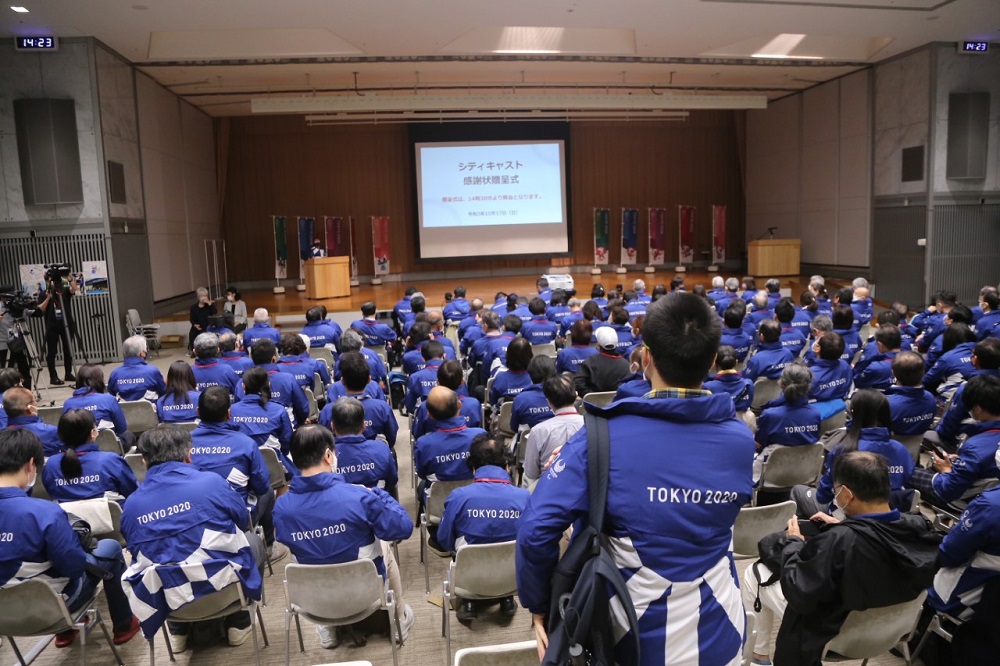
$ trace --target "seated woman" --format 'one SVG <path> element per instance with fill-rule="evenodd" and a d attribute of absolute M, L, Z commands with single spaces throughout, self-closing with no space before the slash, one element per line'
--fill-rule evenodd
<path fill-rule="evenodd" d="M 156 401 L 156 409 L 158 418 L 161 423 L 194 422 L 197 418 L 197 406 L 200 394 L 196 389 L 197 383 L 191 365 L 179 359 L 170 365 L 166 380 L 166 392 Z"/>
<path fill-rule="evenodd" d="M 531 386 L 532 382 L 527 370 L 533 355 L 532 346 L 526 338 L 517 337 L 507 347 L 506 362 L 506 368 L 502 368 L 495 374 L 488 398 L 490 404 L 495 407 L 505 400 L 512 400 L 518 393 Z"/>
<path fill-rule="evenodd" d="M 755 436 L 758 453 L 754 460 L 753 473 L 754 484 L 758 483 L 765 463 L 771 452 L 780 446 L 797 446 L 814 444 L 819 440 L 821 419 L 819 411 L 807 402 L 812 380 L 812 374 L 808 367 L 798 361 L 785 366 L 778 382 L 783 395 L 783 404 L 779 404 L 777 400 L 765 406 L 758 420 Z"/>
<path fill-rule="evenodd" d="M 255 367 L 245 372 L 242 379 L 245 396 L 231 406 L 231 421 L 237 430 L 249 436 L 260 447 L 268 446 L 278 452 L 287 472 L 295 474 L 291 461 L 288 457 L 289 447 L 293 433 L 292 425 L 288 413 L 283 406 L 270 400 L 270 381 L 267 371 L 261 367 Z"/>
<path fill-rule="evenodd" d="M 99 432 L 93 415 L 85 409 L 74 409 L 62 414 L 58 426 L 58 434 L 66 448 L 65 452 L 48 458 L 42 473 L 42 482 L 51 498 L 58 502 L 85 500 L 107 496 L 120 502 L 137 489 L 137 481 L 131 469 L 122 457 L 114 453 L 101 451 L 95 441 Z"/>
<path fill-rule="evenodd" d="M 124 447 L 128 449 L 134 442 L 134 436 L 128 438 L 128 447 L 125 447 L 127 431 L 127 421 L 117 399 L 106 392 L 106 385 L 102 369 L 97 365 L 85 364 L 78 371 L 74 390 L 72 396 L 63 403 L 63 413 L 76 409 L 84 409 L 92 413 L 99 429 L 113 429 L 122 441 Z"/>

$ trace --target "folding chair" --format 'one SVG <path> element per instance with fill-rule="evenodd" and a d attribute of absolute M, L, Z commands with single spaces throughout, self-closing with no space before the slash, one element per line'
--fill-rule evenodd
<path fill-rule="evenodd" d="M 119 404 L 126 419 L 128 430 L 138 436 L 140 434 L 157 426 L 159 422 L 154 405 L 148 401 L 144 400 L 136 401 L 124 401 Z"/>
<path fill-rule="evenodd" d="M 852 611 L 843 624 L 838 635 L 826 644 L 822 661 L 840 661 L 862 659 L 862 666 L 866 666 L 869 659 L 883 654 L 895 648 L 902 652 L 905 663 L 910 666 L 912 658 L 909 652 L 908 642 L 914 631 L 927 593 L 923 590 L 915 599 L 895 605 L 861 611 Z"/>
<path fill-rule="evenodd" d="M 785 502 L 761 507 L 742 507 L 735 521 L 733 537 L 733 554 L 736 559 L 758 558 L 758 543 L 764 536 L 785 529 L 790 518 L 795 515 L 796 503 L 790 500 Z"/>
<path fill-rule="evenodd" d="M 286 565 L 284 586 L 286 599 L 285 628 L 286 636 L 286 666 L 290 663 L 291 621 L 294 617 L 301 653 L 305 651 L 301 630 L 300 615 L 315 624 L 339 626 L 352 624 L 368 617 L 380 609 L 389 613 L 390 639 L 394 666 L 398 666 L 397 641 L 402 644 L 401 630 L 396 613 L 396 601 L 392 592 L 379 574 L 373 561 L 369 559 L 360 559 L 351 562 L 322 565 L 306 565 L 291 563 Z"/>
<path fill-rule="evenodd" d="M 120 441 L 114 431 L 110 429 L 98 430 L 98 435 L 96 439 L 100 451 L 115 453 L 120 456 L 125 455 Z"/>
<path fill-rule="evenodd" d="M 185 421 L 183 422 L 170 422 L 169 425 L 180 428 L 188 432 L 192 432 L 196 429 L 198 425 L 198 421 Z"/>
<path fill-rule="evenodd" d="M 103 497 L 99 497 L 94 499 L 61 503 L 60 505 L 65 511 L 81 518 L 91 524 L 92 536 L 99 539 L 108 538 L 114 539 L 124 546 L 125 540 L 121 532 L 121 520 L 122 510 L 120 504 L 114 500 Z"/>
<path fill-rule="evenodd" d="M 919 462 L 919 458 L 921 450 L 921 444 L 923 440 L 923 434 L 911 435 L 897 435 L 893 434 L 892 438 L 898 441 L 905 446 L 908 451 L 915 462 Z"/>
<path fill-rule="evenodd" d="M 777 398 L 782 393 L 777 380 L 763 378 L 755 380 L 754 389 L 754 397 L 751 405 L 751 409 L 754 413 L 759 414 L 765 404 Z"/>
<path fill-rule="evenodd" d="M 960 619 L 942 612 L 936 612 L 912 654 L 911 659 L 915 661 L 931 634 L 936 634 L 951 643 L 953 639 L 955 630 L 965 622 Z"/>
<path fill-rule="evenodd" d="M 57 426 L 63 412 L 62 407 L 50 406 L 46 407 L 38 407 L 38 415 L 45 424 Z"/>
<path fill-rule="evenodd" d="M 254 656 L 257 666 L 260 666 L 260 650 L 257 637 L 257 628 L 259 623 L 265 647 L 269 644 L 258 603 L 251 599 L 247 599 L 240 582 L 234 582 L 218 591 L 199 598 L 168 614 L 167 621 L 178 623 L 193 623 L 222 618 L 241 610 L 250 612 L 251 628 L 254 647 Z M 162 628 L 171 663 L 176 661 L 169 640 L 167 627 L 165 623 Z M 150 666 L 155 666 L 155 656 L 154 637 L 148 640 L 150 651 Z"/>
<path fill-rule="evenodd" d="M 144 461 L 140 453 L 125 453 L 125 460 L 135 476 L 138 483 L 142 483 L 145 477 L 147 469 Z"/>
<path fill-rule="evenodd" d="M 534 640 L 521 642 L 489 646 L 465 648 L 461 649 L 455 654 L 454 666 L 538 666 L 537 642 Z"/>
<path fill-rule="evenodd" d="M 515 571 L 515 541 L 499 543 L 468 545 L 458 549 L 454 560 L 450 565 L 447 576 L 442 585 L 442 634 L 445 638 L 446 656 L 446 666 L 451 662 L 450 611 L 453 600 L 493 600 L 515 595 L 517 591 Z"/>
<path fill-rule="evenodd" d="M 39 473 L 36 476 L 35 482 L 31 490 L 31 497 L 45 500 L 52 501 L 51 497 L 44 485 L 42 479 L 43 474 Z"/>
<path fill-rule="evenodd" d="M 534 356 L 548 356 L 552 358 L 556 358 L 557 354 L 556 346 L 554 342 L 550 343 L 545 343 L 532 345 L 532 352 Z"/>
<path fill-rule="evenodd" d="M 846 410 L 836 413 L 822 420 L 820 426 L 820 434 L 822 434 L 845 427 L 847 417 Z"/>
<path fill-rule="evenodd" d="M 472 484 L 472 479 L 459 481 L 436 481 L 431 483 L 424 510 L 420 517 L 420 559 L 424 566 L 425 582 L 425 592 L 430 593 L 428 561 L 426 551 L 430 550 L 440 557 L 448 557 L 451 553 L 438 551 L 431 548 L 428 543 L 428 526 L 440 524 L 443 514 L 445 501 L 452 490 Z"/>
<path fill-rule="evenodd" d="M 511 428 L 511 421 L 513 404 L 513 400 L 506 400 L 501 404 L 496 426 L 494 429 L 503 441 L 504 445 L 509 447 L 508 442 L 513 440 L 516 434 Z"/>
<path fill-rule="evenodd" d="M 130 335 L 141 335 L 146 339 L 148 350 L 158 355 L 158 351 L 161 347 L 159 339 L 159 324 L 145 324 L 141 323 L 141 319 L 136 309 L 128 309 L 126 315 L 126 327 Z"/>
<path fill-rule="evenodd" d="M 608 391 L 604 392 L 590 392 L 583 396 L 583 402 L 591 404 L 600 407 L 605 407 L 609 405 L 613 402 L 616 391 Z"/>
<path fill-rule="evenodd" d="M 753 506 L 756 506 L 758 493 L 762 490 L 771 492 L 789 490 L 797 484 L 814 485 L 819 477 L 825 451 L 821 444 L 793 446 L 780 446 L 773 450 L 764 464 L 759 483 L 754 489 Z"/>
<path fill-rule="evenodd" d="M 323 360 L 327 365 L 329 369 L 333 369 L 334 363 L 333 353 L 328 347 L 317 347 L 309 349 L 309 354 L 311 358 Z"/>
<path fill-rule="evenodd" d="M 80 657 L 80 666 L 87 666 L 87 641 L 92 631 L 99 626 L 119 666 L 125 665 L 98 608 L 92 608 L 100 591 L 78 610 L 71 614 L 62 597 L 47 582 L 40 580 L 28 580 L 0 591 L 0 636 L 6 636 L 21 666 L 27 666 L 43 651 L 55 634 L 72 629 L 78 630 L 81 646 Z M 34 644 L 27 654 L 22 654 L 15 641 L 15 637 L 47 636 Z"/>
<path fill-rule="evenodd" d="M 259 449 L 263 457 L 270 475 L 271 485 L 275 490 L 285 487 L 287 485 L 287 481 L 285 477 L 286 471 L 280 460 L 276 451 L 272 448 L 268 446 L 261 446 Z"/>
<path fill-rule="evenodd" d="M 309 407 L 309 411 L 308 418 L 313 421 L 317 421 L 319 412 L 316 398 L 314 392 L 306 386 L 303 391 L 306 395 Z"/>
<path fill-rule="evenodd" d="M 366 346 L 366 348 L 376 353 L 388 367 L 388 354 L 384 345 L 378 346 Z"/>

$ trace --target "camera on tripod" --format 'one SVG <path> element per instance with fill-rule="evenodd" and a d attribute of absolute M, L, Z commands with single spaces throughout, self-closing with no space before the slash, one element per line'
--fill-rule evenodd
<path fill-rule="evenodd" d="M 44 264 L 45 272 L 44 277 L 47 282 L 58 282 L 70 275 L 71 269 L 70 264 L 63 262 L 59 263 L 54 263 Z"/>
<path fill-rule="evenodd" d="M 9 290 L 0 294 L 0 298 L 6 310 L 16 319 L 23 317 L 26 310 L 34 309 L 38 304 L 38 300 L 22 290 Z"/>

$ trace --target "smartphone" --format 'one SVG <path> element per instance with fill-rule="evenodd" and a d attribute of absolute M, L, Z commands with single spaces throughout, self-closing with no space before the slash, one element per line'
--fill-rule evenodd
<path fill-rule="evenodd" d="M 949 460 L 950 459 L 947 453 L 939 446 L 935 443 L 924 439 L 921 443 L 922 448 L 932 451 L 939 457 L 945 460 Z"/>

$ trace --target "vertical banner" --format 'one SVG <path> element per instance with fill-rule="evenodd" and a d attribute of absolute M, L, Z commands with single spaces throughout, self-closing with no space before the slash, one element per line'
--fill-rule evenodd
<path fill-rule="evenodd" d="M 390 271 L 390 237 L 389 218 L 385 216 L 372 216 L 372 223 L 373 244 L 374 256 L 374 275 L 380 275 L 388 274 Z"/>
<path fill-rule="evenodd" d="M 594 208 L 594 265 L 607 265 L 609 261 L 610 239 L 610 210 L 605 208 Z"/>
<path fill-rule="evenodd" d="M 662 265 L 665 261 L 666 209 L 662 208 L 648 208 L 649 234 L 649 247 L 648 261 L 649 265 Z"/>
<path fill-rule="evenodd" d="M 298 217 L 299 266 L 300 282 L 303 282 L 305 273 L 304 264 L 305 260 L 311 258 L 311 250 L 314 237 L 315 218 L 307 217 Z"/>
<path fill-rule="evenodd" d="M 275 249 L 275 280 L 287 279 L 287 262 L 288 258 L 287 235 L 287 218 L 284 216 L 273 216 L 274 237 Z"/>
<path fill-rule="evenodd" d="M 725 250 L 726 242 L 726 225 L 727 207 L 724 205 L 713 205 L 712 209 L 713 227 L 713 248 L 712 263 L 716 265 L 723 263 L 726 259 L 726 254 Z"/>
<path fill-rule="evenodd" d="M 335 216 L 325 216 L 324 220 L 326 248 L 327 257 L 344 256 L 349 254 L 350 250 L 348 243 L 348 233 L 343 217 Z"/>
<path fill-rule="evenodd" d="M 639 213 L 638 209 L 628 208 L 622 208 L 622 231 L 621 252 L 620 265 L 631 265 L 635 264 L 637 260 L 638 240 L 638 227 Z"/>
<path fill-rule="evenodd" d="M 692 206 L 679 206 L 679 264 L 692 264 L 694 260 L 695 228 L 695 216 L 696 208 Z"/>
<path fill-rule="evenodd" d="M 351 274 L 352 280 L 356 278 L 358 274 L 356 238 L 357 238 L 355 220 L 353 216 L 349 216 L 348 221 L 348 230 L 350 238 L 349 237 Z"/>

